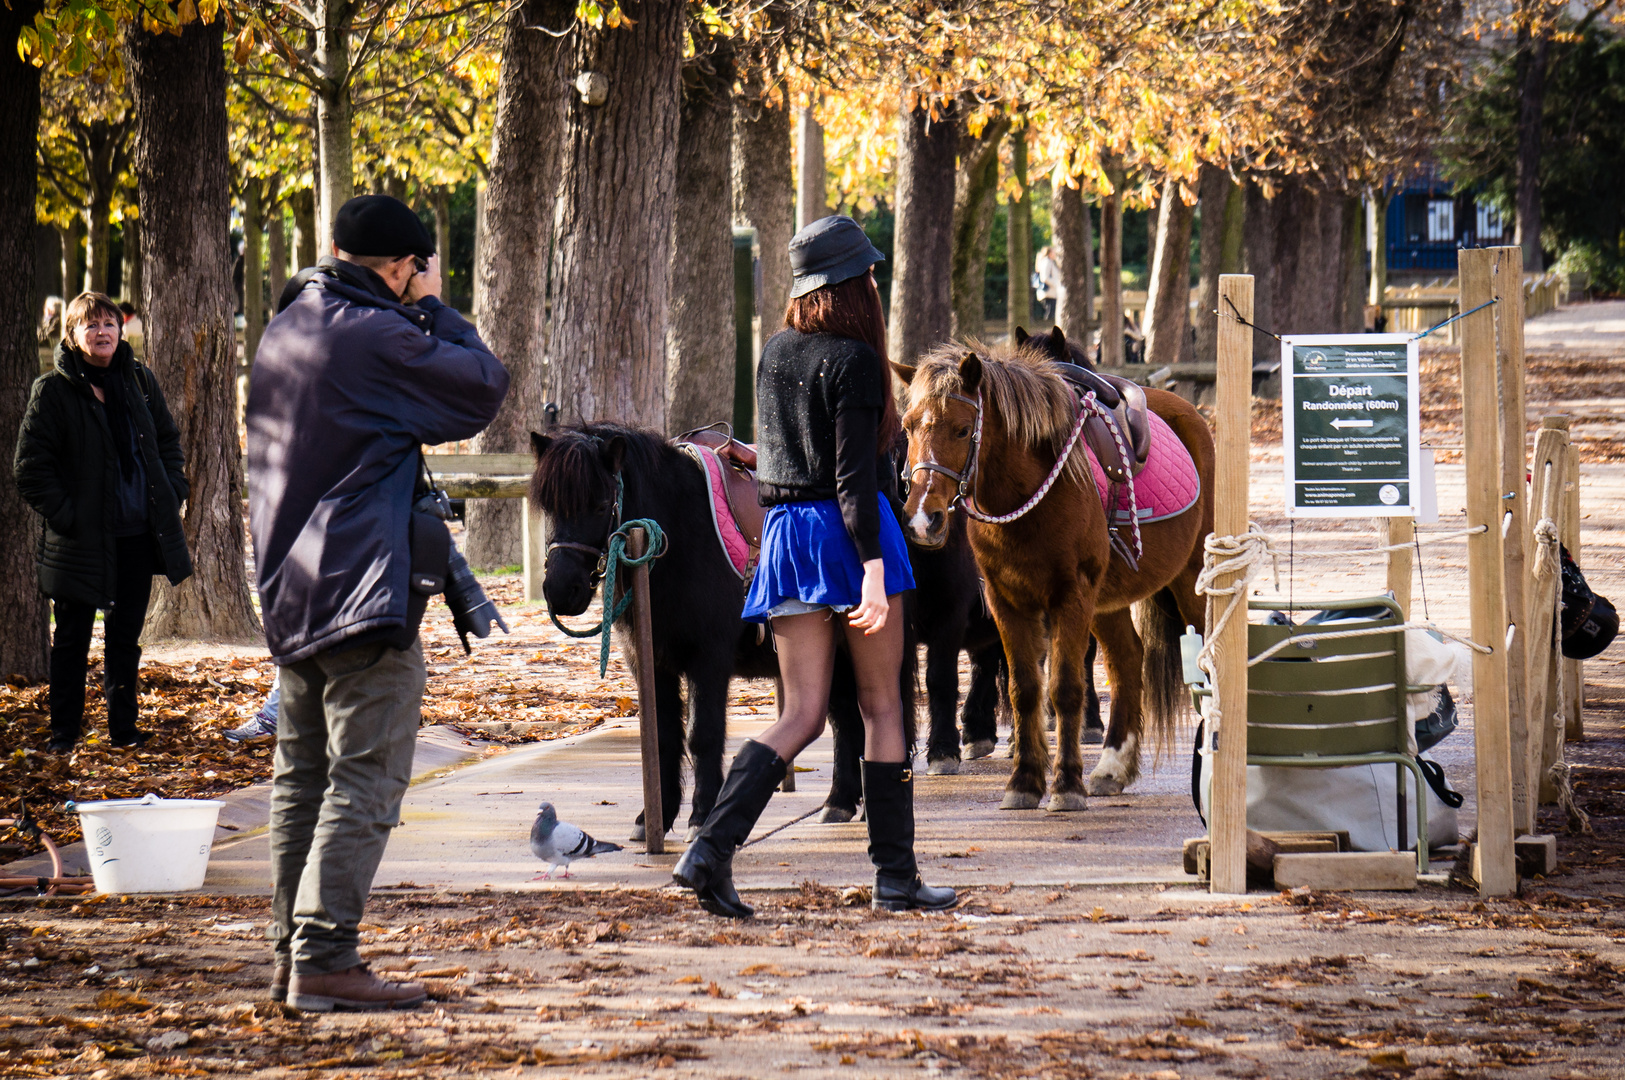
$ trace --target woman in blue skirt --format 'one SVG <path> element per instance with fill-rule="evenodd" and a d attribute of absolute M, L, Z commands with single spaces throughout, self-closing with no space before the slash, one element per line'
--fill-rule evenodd
<path fill-rule="evenodd" d="M 876 867 L 873 907 L 889 910 L 944 909 L 956 901 L 954 890 L 923 885 L 915 861 L 912 774 L 903 727 L 899 677 L 904 656 L 903 592 L 914 587 L 904 536 L 878 485 L 883 458 L 901 439 L 886 357 L 884 315 L 870 267 L 883 258 L 851 218 L 832 215 L 803 228 L 789 244 L 794 279 L 785 330 L 766 342 L 757 372 L 760 501 L 767 507 L 760 560 L 746 601 L 744 618 L 771 622 L 784 686 L 783 713 L 773 726 L 739 750 L 709 818 L 674 870 L 674 879 L 694 891 L 705 910 L 737 919 L 754 914 L 734 890 L 731 862 L 798 754 L 824 730 L 836 646 L 843 637 L 851 655 L 866 734 L 862 776 L 871 859 Z"/>

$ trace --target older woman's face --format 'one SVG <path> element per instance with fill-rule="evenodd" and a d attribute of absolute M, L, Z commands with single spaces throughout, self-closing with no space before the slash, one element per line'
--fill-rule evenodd
<path fill-rule="evenodd" d="M 109 364 L 120 341 L 122 322 L 120 317 L 105 311 L 96 310 L 74 331 L 74 343 L 86 360 L 100 368 Z"/>

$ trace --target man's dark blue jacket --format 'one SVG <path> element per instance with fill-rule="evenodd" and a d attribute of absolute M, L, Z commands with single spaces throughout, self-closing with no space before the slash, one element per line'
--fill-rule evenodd
<path fill-rule="evenodd" d="M 357 639 L 411 639 L 407 623 L 410 560 L 408 530 L 420 445 L 472 438 L 494 418 L 509 386 L 509 373 L 457 311 L 429 297 L 410 307 L 395 301 L 380 277 L 365 268 L 326 258 L 266 328 L 252 370 L 246 415 L 250 519 L 264 626 L 273 662 L 286 665 Z"/>

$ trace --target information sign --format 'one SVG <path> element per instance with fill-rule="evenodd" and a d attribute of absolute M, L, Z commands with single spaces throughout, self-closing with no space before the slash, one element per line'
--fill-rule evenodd
<path fill-rule="evenodd" d="M 1422 492 L 1417 345 L 1413 335 L 1290 336 L 1283 338 L 1283 432 L 1287 513 L 1294 517 L 1416 516 Z"/>

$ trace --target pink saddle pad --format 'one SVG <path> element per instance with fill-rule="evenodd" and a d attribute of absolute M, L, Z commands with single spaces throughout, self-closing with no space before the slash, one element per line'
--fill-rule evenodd
<path fill-rule="evenodd" d="M 1134 480 L 1136 501 L 1140 523 L 1144 524 L 1176 516 L 1191 508 L 1198 500 L 1201 492 L 1200 479 L 1189 451 L 1166 422 L 1152 411 L 1148 416 L 1150 424 L 1150 449 L 1145 466 Z M 1096 488 L 1107 511 L 1108 483 L 1104 472 L 1091 451 L 1089 459 Z M 1128 522 L 1130 515 L 1130 503 L 1127 490 L 1119 488 L 1115 517 L 1118 522 Z"/>
<path fill-rule="evenodd" d="M 716 537 L 735 572 L 742 580 L 750 576 L 750 546 L 735 520 L 728 502 L 724 472 L 725 466 L 715 450 L 705 446 L 682 443 L 681 448 L 692 456 L 705 476 L 708 492 L 708 505 Z"/>

